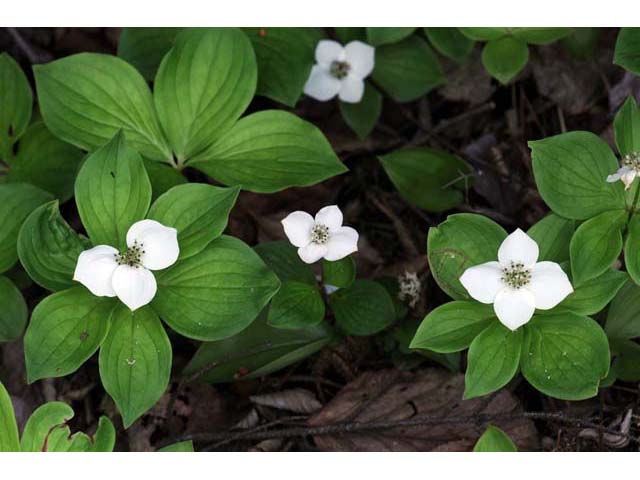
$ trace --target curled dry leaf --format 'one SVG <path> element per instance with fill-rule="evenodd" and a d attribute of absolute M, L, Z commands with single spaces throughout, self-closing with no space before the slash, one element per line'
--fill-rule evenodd
<path fill-rule="evenodd" d="M 626 447 L 629 444 L 630 440 L 629 434 L 633 416 L 633 410 L 629 408 L 623 419 L 620 415 L 608 428 L 617 428 L 620 430 L 620 434 L 616 434 L 607 432 L 602 433 L 602 439 L 605 445 L 612 448 L 619 449 Z M 597 441 L 601 434 L 594 428 L 585 428 L 577 435 L 581 438 L 585 438 Z"/>
<path fill-rule="evenodd" d="M 424 419 L 444 419 L 419 426 L 397 427 L 345 433 L 338 435 L 316 435 L 313 440 L 321 450 L 330 451 L 470 451 L 486 426 L 479 422 L 459 422 L 460 418 L 467 418 L 478 414 L 491 415 L 513 414 L 517 416 L 522 410 L 516 398 L 508 391 L 502 390 L 494 396 L 463 401 L 464 375 L 452 375 L 440 369 L 426 369 L 416 373 L 388 369 L 363 374 L 341 390 L 331 402 L 309 420 L 309 425 L 317 427 L 345 423 L 356 424 L 390 422 Z M 490 421 L 509 435 L 521 450 L 537 450 L 539 439 L 534 424 L 528 418 L 501 418 Z"/>
<path fill-rule="evenodd" d="M 266 406 L 281 410 L 285 410 L 297 413 L 313 413 L 322 408 L 322 404 L 318 401 L 313 393 L 304 389 L 292 389 L 278 392 L 260 395 L 255 395 L 250 397 L 250 401 L 257 405 Z"/>

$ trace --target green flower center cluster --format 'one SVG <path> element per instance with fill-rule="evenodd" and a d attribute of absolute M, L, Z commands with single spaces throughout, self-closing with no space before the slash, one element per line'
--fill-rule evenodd
<path fill-rule="evenodd" d="M 622 161 L 622 165 L 633 169 L 640 172 L 640 152 L 632 152 L 623 156 Z"/>
<path fill-rule="evenodd" d="M 311 231 L 311 242 L 315 244 L 322 245 L 327 243 L 329 239 L 329 229 L 326 225 L 316 223 L 313 227 Z"/>
<path fill-rule="evenodd" d="M 525 268 L 523 263 L 519 262 L 514 262 L 512 261 L 508 267 L 502 268 L 502 274 L 501 280 L 509 286 L 515 289 L 519 289 L 529 284 L 531 277 L 531 271 Z"/>
<path fill-rule="evenodd" d="M 134 245 L 127 249 L 126 253 L 117 253 L 113 255 L 116 257 L 116 262 L 120 265 L 127 265 L 131 267 L 138 268 L 141 264 L 141 257 L 145 252 L 143 249 L 143 244 L 136 241 L 134 241 Z"/>
<path fill-rule="evenodd" d="M 332 61 L 330 68 L 330 74 L 334 77 L 338 79 L 342 79 L 346 77 L 350 71 L 351 67 L 347 62 L 341 61 Z"/>

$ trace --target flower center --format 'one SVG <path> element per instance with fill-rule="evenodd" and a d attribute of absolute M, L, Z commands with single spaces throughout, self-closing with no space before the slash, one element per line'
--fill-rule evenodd
<path fill-rule="evenodd" d="M 118 253 L 114 254 L 116 261 L 119 265 L 127 265 L 131 267 L 138 268 L 141 264 L 141 257 L 145 252 L 143 249 L 143 244 L 136 241 L 134 241 L 134 245 L 127 249 L 125 253 Z"/>
<path fill-rule="evenodd" d="M 315 244 L 321 245 L 326 244 L 329 239 L 329 228 L 322 224 L 316 223 L 311 230 L 311 242 Z"/>
<path fill-rule="evenodd" d="M 341 61 L 333 61 L 330 66 L 330 74 L 334 77 L 338 79 L 342 79 L 346 77 L 350 71 L 351 67 L 347 62 Z"/>
<path fill-rule="evenodd" d="M 531 277 L 531 271 L 525 268 L 523 263 L 511 261 L 509 267 L 503 267 L 501 280 L 507 285 L 515 289 L 519 289 L 529 284 Z"/>
<path fill-rule="evenodd" d="M 640 152 L 632 152 L 623 156 L 622 161 L 622 165 L 630 168 L 640 172 Z"/>

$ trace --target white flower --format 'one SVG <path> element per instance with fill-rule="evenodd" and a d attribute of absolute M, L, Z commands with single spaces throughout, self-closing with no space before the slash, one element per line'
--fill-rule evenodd
<path fill-rule="evenodd" d="M 623 157 L 621 166 L 617 171 L 617 172 L 607 177 L 607 182 L 612 183 L 621 180 L 625 186 L 625 190 L 628 190 L 634 180 L 640 173 L 640 154 L 634 152 L 630 154 L 627 154 Z"/>
<path fill-rule="evenodd" d="M 151 270 L 160 270 L 168 267 L 175 263 L 179 255 L 179 248 L 176 229 L 165 226 L 154 220 L 142 220 L 132 225 L 126 234 L 127 252 L 121 253 L 113 246 L 99 245 L 83 252 L 79 255 L 73 279 L 81 283 L 97 296 L 117 297 L 133 311 L 151 302 L 155 295 L 157 288 L 156 280 Z"/>
<path fill-rule="evenodd" d="M 557 263 L 547 261 L 537 262 L 539 251 L 537 243 L 521 230 L 517 229 L 504 240 L 498 251 L 498 262 L 493 261 L 468 268 L 459 279 L 474 300 L 487 304 L 493 304 L 495 313 L 502 324 L 513 331 L 525 324 L 532 318 L 535 309 L 547 310 L 556 306 L 574 290 L 567 276 Z"/>
<path fill-rule="evenodd" d="M 374 47 L 359 41 L 353 41 L 344 46 L 332 40 L 321 40 L 318 44 L 315 51 L 316 63 L 313 68 L 304 88 L 304 93 L 319 101 L 327 101 L 338 95 L 343 102 L 358 103 L 362 98 L 364 91 L 364 79 L 372 73 L 374 66 Z"/>
<path fill-rule="evenodd" d="M 285 233 L 292 245 L 298 247 L 298 254 L 305 263 L 311 264 L 323 258 L 329 261 L 337 261 L 357 251 L 358 234 L 356 230 L 350 227 L 342 227 L 343 215 L 337 205 L 323 207 L 314 217 L 304 211 L 295 211 L 282 220 Z"/>

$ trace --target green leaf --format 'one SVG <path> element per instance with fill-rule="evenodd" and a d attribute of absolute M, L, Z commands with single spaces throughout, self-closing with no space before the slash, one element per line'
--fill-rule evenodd
<path fill-rule="evenodd" d="M 577 286 L 603 273 L 610 268 L 620 254 L 623 246 L 622 231 L 626 221 L 627 212 L 622 210 L 601 213 L 581 224 L 577 229 L 570 243 L 570 256 L 573 282 Z"/>
<path fill-rule="evenodd" d="M 468 347 L 476 337 L 495 321 L 495 314 L 491 305 L 486 305 L 473 301 L 453 301 L 440 306 L 430 312 L 421 323 L 410 345 L 411 349 L 426 349 L 441 353 L 449 353 L 461 351 Z"/>
<path fill-rule="evenodd" d="M 176 37 L 184 28 L 164 27 L 124 27 L 118 42 L 118 49 L 117 53 L 119 57 L 136 67 L 147 81 L 153 80 L 161 61 L 165 55 L 172 47 Z"/>
<path fill-rule="evenodd" d="M 367 40 L 366 36 L 367 32 L 365 27 L 333 27 L 340 42 L 345 44 L 355 40 L 366 42 Z"/>
<path fill-rule="evenodd" d="M 526 66 L 529 55 L 529 50 L 525 41 L 510 37 L 503 37 L 486 43 L 482 51 L 482 63 L 490 75 L 505 85 L 512 79 Z"/>
<path fill-rule="evenodd" d="M 4 385 L 0 381 L 0 452 L 20 452 L 20 447 L 18 429 L 11 399 Z"/>
<path fill-rule="evenodd" d="M 255 55 L 248 39 L 240 30 L 233 28 L 193 28 L 184 31 L 177 36 L 174 46 L 162 61 L 155 79 L 154 88 L 154 99 L 159 118 L 180 164 L 205 150 L 217 139 L 222 138 L 248 106 L 256 91 L 257 71 Z"/>
<path fill-rule="evenodd" d="M 199 169 L 227 186 L 240 185 L 246 190 L 263 193 L 270 193 L 294 186 L 308 186 L 347 171 L 346 167 L 340 162 L 326 138 L 318 128 L 290 113 L 279 110 L 267 110 L 252 114 L 240 120 L 222 137 L 208 149 L 188 164 Z"/>
<path fill-rule="evenodd" d="M 160 320 L 150 307 L 145 307 L 134 312 L 120 304 L 113 314 L 112 326 L 100 350 L 99 361 L 100 376 L 105 390 L 112 397 L 122 416 L 124 427 L 128 428 L 137 419 L 152 407 L 160 398 L 167 388 L 169 381 L 172 359 L 171 343 Z"/>
<path fill-rule="evenodd" d="M 349 335 L 357 335 L 361 336 L 372 335 L 381 331 L 392 323 L 395 319 L 395 308 L 392 300 L 386 289 L 380 284 L 371 280 L 356 280 L 350 287 L 338 290 L 329 296 L 328 303 L 335 317 L 336 325 Z"/>
<path fill-rule="evenodd" d="M 640 75 L 640 28 L 636 27 L 629 27 L 625 28 L 621 28 L 616 41 L 613 63 L 637 75 Z"/>
<path fill-rule="evenodd" d="M 443 55 L 448 57 L 461 64 L 466 60 L 473 50 L 475 42 L 461 33 L 459 29 L 454 27 L 425 27 L 424 31 L 427 37 L 436 50 Z"/>
<path fill-rule="evenodd" d="M 609 338 L 622 340 L 640 337 L 640 287 L 632 282 L 627 282 L 619 291 L 611 303 L 609 308 L 605 325 L 605 330 Z"/>
<path fill-rule="evenodd" d="M 630 95 L 616 115 L 614 121 L 614 131 L 616 144 L 621 155 L 625 155 L 633 153 L 640 153 L 640 109 L 636 103 L 634 97 Z"/>
<path fill-rule="evenodd" d="M 190 440 L 176 443 L 164 447 L 157 450 L 159 452 L 194 452 L 193 442 Z"/>
<path fill-rule="evenodd" d="M 21 445 L 22 452 L 37 452 L 56 451 L 53 447 L 57 447 L 57 451 L 66 451 L 61 446 L 65 444 L 68 450 L 71 442 L 68 436 L 69 428 L 65 423 L 74 416 L 73 409 L 67 404 L 60 402 L 51 402 L 43 405 L 35 410 L 26 423 L 22 434 Z"/>
<path fill-rule="evenodd" d="M 621 182 L 606 183 L 607 176 L 617 171 L 618 162 L 610 148 L 602 139 L 590 132 L 574 131 L 527 143 L 532 151 L 533 170 L 538 188 L 542 197 L 554 212 L 566 218 L 581 220 L 587 219 L 605 211 L 625 208 L 625 199 Z"/>
<path fill-rule="evenodd" d="M 151 185 L 141 157 L 125 140 L 121 130 L 111 141 L 90 155 L 82 166 L 75 183 L 75 196 L 79 214 L 90 238 L 95 245 L 110 245 L 123 250 L 126 246 L 126 234 L 130 226 L 137 221 L 144 219 L 149 208 L 151 197 Z"/>
<path fill-rule="evenodd" d="M 243 29 L 244 33 L 250 38 L 256 56 L 258 72 L 257 94 L 262 95 L 291 107 L 295 106 L 302 92 L 313 65 L 314 54 L 317 43 L 323 38 L 323 30 L 316 28 L 309 28 L 287 27 L 283 28 L 271 27 L 252 27 Z"/>
<path fill-rule="evenodd" d="M 597 27 L 574 27 L 570 35 L 562 39 L 562 46 L 569 51 L 569 53 L 578 59 L 583 60 L 593 59 L 596 46 L 601 35 L 601 29 Z"/>
<path fill-rule="evenodd" d="M 400 42 L 376 48 L 375 57 L 375 68 L 373 72 L 373 79 L 395 100 L 399 102 L 407 102 L 415 100 L 424 95 L 434 88 L 444 83 L 445 77 L 437 57 L 426 41 L 416 36 L 412 36 Z"/>
<path fill-rule="evenodd" d="M 29 126 L 20 141 L 17 155 L 8 162 L 10 166 L 7 182 L 23 182 L 30 183 L 53 194 L 63 202 L 69 199 L 73 194 L 73 186 L 80 162 L 83 157 L 83 152 L 71 145 L 60 140 L 49 131 L 43 122 L 38 121 Z"/>
<path fill-rule="evenodd" d="M 22 183 L 0 184 L 0 273 L 7 271 L 14 265 L 18 258 L 16 246 L 20 228 L 26 217 L 36 208 L 40 205 L 53 199 L 50 194 L 40 189 L 29 184 Z"/>
<path fill-rule="evenodd" d="M 12 149 L 14 144 L 26 129 L 32 114 L 32 92 L 26 76 L 20 67 L 11 56 L 4 52 L 0 56 L 0 160 L 8 160 L 13 156 Z"/>
<path fill-rule="evenodd" d="M 449 210 L 464 202 L 464 191 L 465 185 L 464 176 L 470 174 L 470 168 L 463 160 L 451 154 L 427 148 L 405 148 L 383 156 L 379 157 L 383 167 L 393 183 L 405 199 L 411 203 L 426 210 L 439 212 Z"/>
<path fill-rule="evenodd" d="M 550 213 L 530 228 L 526 233 L 538 244 L 539 250 L 538 261 L 552 261 L 557 263 L 561 263 L 569 260 L 570 256 L 570 242 L 576 227 L 574 220 L 566 219 L 553 213 Z"/>
<path fill-rule="evenodd" d="M 250 324 L 280 287 L 280 282 L 275 274 L 271 272 L 257 254 L 248 246 L 234 237 L 222 236 L 212 242 L 200 253 L 177 263 L 173 266 L 156 274 L 158 291 L 152 304 L 157 313 L 177 332 L 187 337 L 202 340 L 213 340 L 222 339 L 240 332 Z"/>
<path fill-rule="evenodd" d="M 116 437 L 115 428 L 107 416 L 101 416 L 99 419 L 98 427 L 93 437 L 92 447 L 89 450 L 93 452 L 112 452 L 115 445 Z"/>
<path fill-rule="evenodd" d="M 582 315 L 593 315 L 603 310 L 625 284 L 628 279 L 628 275 L 624 272 L 613 270 L 609 270 L 601 275 L 586 281 L 575 287 L 575 291 L 559 304 L 552 312 L 565 311 L 570 311 Z"/>
<path fill-rule="evenodd" d="M 339 102 L 340 110 L 343 118 L 347 124 L 357 135 L 362 140 L 368 137 L 373 130 L 380 116 L 382 109 L 382 96 L 380 92 L 368 82 L 365 82 L 365 88 L 363 96 L 359 103 L 355 103 Z"/>
<path fill-rule="evenodd" d="M 307 283 L 314 286 L 317 284 L 315 275 L 309 264 L 304 263 L 297 254 L 297 249 L 286 241 L 280 241 L 260 243 L 254 247 L 255 252 L 259 255 L 266 264 L 278 277 L 282 282 L 289 281 L 294 281 Z"/>
<path fill-rule="evenodd" d="M 34 71 L 40 109 L 45 122 L 52 133 L 65 141 L 85 150 L 92 151 L 110 141 L 121 128 L 133 148 L 149 159 L 173 163 L 172 155 L 157 118 L 151 93 L 144 79 L 133 66 L 114 56 L 94 53 L 81 53 L 62 58 L 45 65 L 34 65 Z"/>
<path fill-rule="evenodd" d="M 627 270 L 632 279 L 636 284 L 640 284 L 640 216 L 636 214 L 631 219 L 627 227 L 627 235 L 624 246 L 624 257 Z"/>
<path fill-rule="evenodd" d="M 398 42 L 410 36 L 416 29 L 416 27 L 366 27 L 367 39 L 368 43 L 374 46 L 379 46 Z"/>
<path fill-rule="evenodd" d="M 612 348 L 615 348 L 617 353 L 611 368 L 615 373 L 617 378 L 625 382 L 636 382 L 640 381 L 640 345 L 633 341 L 627 340 L 619 341 L 612 342 Z"/>
<path fill-rule="evenodd" d="M 268 315 L 268 324 L 276 328 L 297 329 L 305 328 L 318 324 L 324 319 L 325 313 L 325 305 L 321 295 L 316 286 L 312 286 L 306 283 L 291 281 L 282 283 L 282 286 L 272 299 Z"/>
<path fill-rule="evenodd" d="M 462 33 L 462 34 L 471 39 L 478 41 L 484 41 L 495 40 L 499 39 L 508 35 L 508 27 L 461 27 L 457 29 Z"/>
<path fill-rule="evenodd" d="M 510 27 L 510 32 L 515 38 L 523 40 L 528 44 L 541 45 L 552 43 L 571 34 L 572 30 L 571 28 L 561 27 Z"/>
<path fill-rule="evenodd" d="M 95 353 L 103 342 L 109 329 L 111 314 L 116 303 L 114 299 L 107 297 L 97 297 L 83 287 L 79 286 L 49 296 L 37 305 L 33 312 L 25 335 L 24 342 L 28 382 L 32 383 L 38 379 L 64 376 L 75 371 L 90 357 Z"/>
<path fill-rule="evenodd" d="M 479 439 L 476 444 L 473 451 L 476 452 L 517 452 L 517 447 L 505 432 L 498 428 L 490 424 L 487 429 Z"/>
<path fill-rule="evenodd" d="M 220 236 L 227 225 L 229 214 L 237 198 L 240 187 L 222 188 L 205 184 L 191 183 L 175 187 L 158 198 L 151 207 L 147 217 L 178 230 L 178 241 L 180 248 L 179 260 L 198 254 L 212 241 Z"/>
<path fill-rule="evenodd" d="M 152 188 L 152 201 L 155 201 L 158 197 L 174 187 L 188 182 L 182 173 L 176 169 L 166 164 L 145 159 L 144 160 L 144 165 L 148 175 Z"/>
<path fill-rule="evenodd" d="M 32 279 L 41 286 L 52 291 L 58 291 L 74 286 L 73 277 L 78 257 L 81 252 L 89 248 L 90 244 L 87 239 L 78 235 L 66 222 L 60 214 L 58 200 L 40 206 L 31 213 L 24 222 L 20 230 L 17 243 L 18 255 L 22 265 Z"/>
<path fill-rule="evenodd" d="M 604 331 L 595 321 L 587 317 L 571 313 L 563 313 L 555 315 L 536 315 L 524 328 L 525 333 L 521 364 L 522 373 L 529 383 L 544 394 L 564 400 L 582 400 L 596 396 L 601 378 L 605 378 L 609 370 L 609 345 Z"/>
<path fill-rule="evenodd" d="M 430 269 L 438 285 L 451 297 L 458 300 L 470 298 L 465 288 L 461 285 L 459 278 L 467 268 L 497 259 L 498 248 L 507 235 L 503 228 L 488 218 L 480 215 L 463 213 L 451 215 L 437 227 L 431 227 L 428 233 L 427 252 Z"/>
<path fill-rule="evenodd" d="M 326 285 L 330 285 L 341 288 L 346 288 L 352 285 L 356 277 L 356 266 L 352 256 L 349 256 L 337 261 L 322 260 L 323 282 Z"/>
<path fill-rule="evenodd" d="M 28 313 L 25 301 L 21 293 L 11 280 L 4 276 L 0 276 L 0 312 L 0 342 L 13 341 L 19 338 L 24 330 L 27 322 Z"/>
<path fill-rule="evenodd" d="M 295 363 L 317 352 L 334 339 L 334 332 L 325 322 L 305 329 L 298 330 L 278 329 L 266 324 L 266 315 L 261 315 L 257 320 L 238 334 L 221 341 L 203 343 L 184 371 L 188 378 L 197 378 L 201 381 L 212 383 L 230 382 L 235 380 L 257 378 L 272 373 Z"/>
<path fill-rule="evenodd" d="M 494 392 L 507 384 L 517 372 L 520 360 L 523 340 L 523 328 L 512 331 L 503 326 L 500 322 L 494 321 L 471 342 L 468 354 L 468 365 L 465 377 L 465 384 L 464 399 L 474 398 Z"/>

